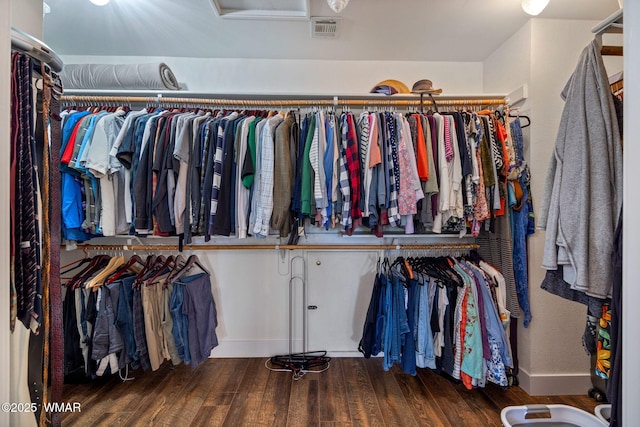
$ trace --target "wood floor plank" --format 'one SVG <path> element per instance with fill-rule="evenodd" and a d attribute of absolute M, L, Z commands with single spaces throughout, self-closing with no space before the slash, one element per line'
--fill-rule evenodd
<path fill-rule="evenodd" d="M 426 427 L 452 427 L 451 423 L 449 423 L 445 415 L 436 403 L 431 394 L 418 377 L 402 374 L 394 374 L 400 388 L 413 414 L 419 425 Z"/>
<path fill-rule="evenodd" d="M 501 409 L 487 396 L 478 389 L 467 390 L 463 384 L 458 384 L 455 388 L 473 412 L 479 425 L 490 427 L 489 426 L 501 427 L 500 414 Z"/>
<path fill-rule="evenodd" d="M 320 421 L 318 403 L 318 380 L 305 377 L 291 384 L 291 396 L 289 402 L 289 406 L 287 422 L 287 427 L 304 427 L 319 426 Z"/>
<path fill-rule="evenodd" d="M 187 384 L 183 386 L 181 392 L 170 401 L 170 405 L 165 406 L 158 416 L 155 421 L 164 426 L 186 426 L 190 425 L 200 409 L 209 393 L 215 379 L 221 370 L 219 364 L 204 362 L 194 372 Z"/>
<path fill-rule="evenodd" d="M 514 386 L 508 390 L 493 384 L 488 384 L 482 391 L 498 408 L 502 409 L 508 406 L 515 406 L 533 403 L 537 403 L 532 398 L 527 395 L 526 400 L 522 395 L 514 394 L 512 390 L 516 388 Z"/>
<path fill-rule="evenodd" d="M 118 412 L 116 413 L 106 413 L 100 418 L 92 426 L 116 427 L 117 426 L 129 426 L 128 421 L 133 412 Z"/>
<path fill-rule="evenodd" d="M 81 413 L 74 412 L 61 414 L 61 420 L 67 425 L 81 425 L 80 420 L 85 418 L 86 414 L 91 414 L 94 407 L 100 403 L 99 396 L 105 396 L 111 393 L 112 390 L 117 387 L 119 382 L 114 378 L 107 379 L 100 379 L 92 383 L 82 384 L 76 384 L 71 390 L 69 394 L 66 394 L 66 387 L 63 388 L 65 402 L 81 402 Z M 92 391 L 89 394 L 87 388 Z"/>
<path fill-rule="evenodd" d="M 506 406 L 536 403 L 570 405 L 592 413 L 597 403 L 587 396 L 530 396 L 519 387 L 504 389 L 489 383 L 485 389 L 469 390 L 428 370 L 419 369 L 416 377 L 404 375 L 396 365 L 388 372 L 382 371 L 380 359 L 345 358 L 333 359 L 329 371 L 319 374 L 309 374 L 299 381 L 293 381 L 290 373 L 272 372 L 264 368 L 264 359 L 210 359 L 195 371 L 191 367 L 182 365 L 174 367 L 166 363 L 156 372 L 133 371 L 134 381 L 123 382 L 116 376 L 98 380 L 92 383 L 64 386 L 62 401 L 81 403 L 81 412 L 61 414 L 63 426 L 109 425 L 120 426 L 174 425 L 255 426 L 316 425 L 326 427 L 385 425 L 407 425 L 408 416 L 419 426 L 464 427 L 499 425 L 499 411 Z"/>
<path fill-rule="evenodd" d="M 66 425 L 74 425 L 77 421 L 79 425 L 86 425 L 87 422 L 94 424 L 100 421 L 104 413 L 116 413 L 120 411 L 127 412 L 135 410 L 139 399 L 151 390 L 155 388 L 163 382 L 170 371 L 169 365 L 163 365 L 159 370 L 153 373 L 146 373 L 143 371 L 129 374 L 134 380 L 123 382 L 116 376 L 112 377 L 86 399 L 81 406 L 81 412 L 69 414 L 62 418 Z M 82 402 L 79 397 L 71 395 L 67 402 Z"/>
<path fill-rule="evenodd" d="M 321 426 L 319 427 L 351 427 L 354 425 L 350 422 L 343 422 L 325 421 L 321 421 L 319 425 Z"/>
<path fill-rule="evenodd" d="M 454 426 L 468 426 L 481 425 L 476 423 L 476 419 L 473 412 L 457 391 L 451 381 L 427 369 L 418 369 L 417 374 L 425 386 L 432 390 L 433 399 L 445 415 L 448 421 Z"/>
<path fill-rule="evenodd" d="M 288 415 L 292 378 L 291 373 L 285 372 L 270 372 L 266 387 L 256 419 L 255 425 L 268 426 L 282 426 L 286 425 Z"/>
<path fill-rule="evenodd" d="M 210 359 L 204 363 L 215 364 L 216 375 L 207 380 L 211 382 L 209 393 L 205 398 L 203 404 L 205 406 L 213 406 L 217 405 L 220 398 L 227 394 L 236 392 L 247 368 L 247 363 L 246 359 Z"/>
<path fill-rule="evenodd" d="M 263 359 L 254 358 L 246 360 L 247 365 L 226 417 L 224 425 L 228 427 L 247 425 L 252 425 L 256 421 L 261 405 L 268 379 L 270 371 L 265 368 Z"/>
<path fill-rule="evenodd" d="M 184 394 L 184 389 L 194 376 L 195 372 L 190 366 L 182 365 L 178 365 L 170 370 L 168 377 L 160 386 L 153 390 L 149 390 L 144 398 L 141 399 L 138 408 L 131 419 L 131 425 L 136 426 L 154 425 L 159 424 L 162 419 L 161 414 L 164 409 L 172 405 L 180 395 Z"/>
<path fill-rule="evenodd" d="M 190 424 L 193 426 L 205 426 L 218 427 L 223 425 L 232 402 L 235 396 L 235 393 L 222 393 L 216 396 L 216 404 L 205 406 L 201 406 L 200 409 Z"/>
<path fill-rule="evenodd" d="M 363 359 L 345 359 L 343 367 L 348 404 L 352 422 L 354 425 L 383 426 L 384 424 L 381 411 L 373 388 L 364 364 Z"/>
<path fill-rule="evenodd" d="M 578 395 L 572 395 L 568 396 L 555 396 L 554 401 L 558 403 L 569 405 L 583 410 L 591 414 L 595 414 L 595 407 L 600 404 L 593 399 L 589 398 L 588 396 Z"/>
<path fill-rule="evenodd" d="M 367 359 L 365 364 L 386 426 L 418 426 L 418 424 L 413 416 L 410 405 L 408 404 L 400 387 L 396 381 L 394 373 L 389 372 L 385 372 L 379 359 Z M 403 375 L 400 370 L 396 375 Z"/>
<path fill-rule="evenodd" d="M 321 422 L 351 423 L 351 419 L 344 380 L 343 363 L 343 359 L 333 358 L 329 369 L 319 375 L 319 413 Z"/>

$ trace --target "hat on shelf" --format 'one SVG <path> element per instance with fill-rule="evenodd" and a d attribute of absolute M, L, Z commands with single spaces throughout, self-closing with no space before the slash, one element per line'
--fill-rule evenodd
<path fill-rule="evenodd" d="M 390 80 L 385 80 L 378 83 L 371 89 L 370 93 L 378 93 L 387 95 L 402 94 L 406 94 L 410 92 L 407 86 L 402 82 L 397 80 L 389 79 Z"/>
<path fill-rule="evenodd" d="M 412 88 L 411 93 L 416 93 L 441 94 L 443 89 L 434 89 L 431 81 L 427 79 L 423 79 L 415 82 Z"/>

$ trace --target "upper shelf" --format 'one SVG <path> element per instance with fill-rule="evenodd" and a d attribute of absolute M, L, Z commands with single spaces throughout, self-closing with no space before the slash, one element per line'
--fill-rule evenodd
<path fill-rule="evenodd" d="M 592 33 L 596 34 L 611 33 L 623 33 L 623 9 L 620 9 L 598 24 L 592 28 Z"/>

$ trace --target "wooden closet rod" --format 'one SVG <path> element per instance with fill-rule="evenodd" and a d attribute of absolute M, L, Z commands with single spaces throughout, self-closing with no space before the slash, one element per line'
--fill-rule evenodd
<path fill-rule="evenodd" d="M 137 103 L 155 105 L 202 105 L 225 106 L 260 107 L 268 106 L 275 107 L 352 106 L 420 106 L 420 99 L 336 99 L 266 99 L 262 100 L 254 99 L 210 99 L 166 97 L 118 96 L 96 96 L 68 95 L 61 97 L 61 102 L 68 104 L 78 103 L 93 104 L 110 103 L 114 104 L 121 103 L 130 104 Z M 449 98 L 437 98 L 435 103 L 439 106 L 471 106 L 504 105 L 508 102 L 505 98 L 484 98 L 480 97 L 467 99 L 463 97 L 457 98 L 451 97 Z M 432 101 L 426 99 L 423 105 L 433 105 Z"/>
<path fill-rule="evenodd" d="M 601 54 L 607 56 L 623 56 L 623 47 L 621 46 L 612 46 L 606 45 L 601 47 Z"/>
<path fill-rule="evenodd" d="M 400 244 L 396 245 L 392 244 L 378 245 L 271 245 L 185 245 L 182 250 L 195 251 L 228 250 L 334 250 L 338 251 L 345 250 L 447 250 L 478 249 L 480 245 L 472 243 L 466 244 L 420 244 L 408 245 Z M 90 251 L 178 251 L 178 245 L 77 245 L 78 249 Z"/>

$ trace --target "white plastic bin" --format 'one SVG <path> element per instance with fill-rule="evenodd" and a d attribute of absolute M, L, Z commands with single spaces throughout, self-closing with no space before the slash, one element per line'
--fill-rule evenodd
<path fill-rule="evenodd" d="M 603 404 L 596 406 L 596 407 L 594 411 L 597 418 L 604 422 L 608 425 L 611 417 L 611 404 Z"/>
<path fill-rule="evenodd" d="M 504 408 L 501 412 L 501 421 L 505 427 L 535 426 L 554 427 L 603 427 L 608 425 L 593 415 L 583 410 L 566 405 L 554 404 L 550 405 L 534 405 L 512 406 Z M 534 414 L 547 417 L 541 418 L 527 418 L 527 416 Z"/>

